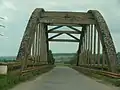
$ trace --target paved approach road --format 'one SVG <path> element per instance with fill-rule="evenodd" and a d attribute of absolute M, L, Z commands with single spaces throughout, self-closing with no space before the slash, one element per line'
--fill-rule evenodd
<path fill-rule="evenodd" d="M 117 88 L 110 86 L 102 84 L 103 83 L 96 82 L 96 80 L 90 78 L 85 76 L 74 70 L 68 67 L 62 66 L 58 66 L 56 67 L 52 70 L 49 72 L 42 75 L 38 77 L 34 80 L 25 82 L 26 83 L 22 83 L 18 85 L 12 89 L 10 90 L 118 90 Z"/>

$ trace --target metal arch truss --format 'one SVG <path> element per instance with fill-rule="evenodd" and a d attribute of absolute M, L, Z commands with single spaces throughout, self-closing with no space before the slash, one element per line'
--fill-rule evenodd
<path fill-rule="evenodd" d="M 28 23 L 24 34 L 21 43 L 17 57 L 17 60 L 21 61 L 22 69 L 23 69 L 27 68 L 29 64 L 34 64 L 32 65 L 39 64 L 49 64 L 49 41 L 53 41 L 72 42 L 78 42 L 79 44 L 78 50 L 77 53 L 77 65 L 91 68 L 99 66 L 100 68 L 101 66 L 103 67 L 107 66 L 109 71 L 115 72 L 116 68 L 115 69 L 116 63 L 116 53 L 114 45 L 107 25 L 104 19 L 100 13 L 98 11 L 94 10 L 90 10 L 86 13 L 87 12 L 66 12 L 48 11 L 44 11 L 44 9 L 40 8 L 36 8 L 38 9 L 35 9 L 30 18 Z M 68 35 L 74 39 L 53 39 L 60 35 L 61 35 L 64 34 Z M 73 31 L 67 30 L 55 30 L 64 26 L 65 26 L 72 30 Z M 57 33 L 57 34 L 49 38 L 48 39 L 48 34 L 50 33 Z M 57 26 L 53 28 L 48 30 L 48 26 Z M 77 34 L 81 35 L 80 36 L 80 38 L 78 38 L 75 36 L 73 36 Z M 82 27 L 82 30 L 80 30 L 74 27 Z"/>

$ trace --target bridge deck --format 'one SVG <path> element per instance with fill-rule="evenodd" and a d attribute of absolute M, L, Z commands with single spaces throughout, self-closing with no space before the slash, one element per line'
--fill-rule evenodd
<path fill-rule="evenodd" d="M 118 90 L 114 87 L 105 85 L 101 83 L 96 82 L 96 80 L 94 80 L 85 76 L 70 68 L 61 66 L 58 66 L 51 71 L 37 78 L 36 79 L 36 80 L 25 82 L 27 83 L 23 83 L 17 86 L 13 89 L 11 90 Z"/>

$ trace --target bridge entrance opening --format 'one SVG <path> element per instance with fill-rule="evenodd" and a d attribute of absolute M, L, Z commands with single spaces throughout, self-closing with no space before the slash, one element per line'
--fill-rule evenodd
<path fill-rule="evenodd" d="M 62 27 L 54 26 L 49 26 L 49 30 L 55 29 L 53 31 L 49 32 L 48 38 L 51 39 L 53 39 L 49 41 L 49 49 L 52 50 L 53 56 L 54 60 L 55 58 L 55 63 L 58 64 L 71 64 L 69 63 L 73 61 L 71 60 L 75 60 L 74 63 L 75 64 L 76 64 L 76 60 L 75 59 L 79 44 L 80 43 L 75 41 L 75 40 L 79 40 L 80 38 L 80 34 L 81 33 L 76 32 L 78 31 L 80 32 L 81 28 L 82 27 L 73 27 L 72 29 L 68 26 L 60 26 Z M 76 31 L 74 30 L 78 30 Z M 74 42 L 71 42 L 72 41 Z"/>

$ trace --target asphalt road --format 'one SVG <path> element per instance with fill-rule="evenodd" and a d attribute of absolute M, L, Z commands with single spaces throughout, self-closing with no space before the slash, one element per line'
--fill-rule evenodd
<path fill-rule="evenodd" d="M 117 88 L 112 86 L 103 84 L 98 82 L 94 79 L 92 79 L 83 75 L 84 74 L 81 74 L 74 70 L 68 67 L 60 66 L 58 66 L 53 69 L 53 70 L 38 77 L 34 80 L 25 82 L 26 83 L 22 83 L 18 85 L 12 89 L 10 90 L 118 90 Z"/>

